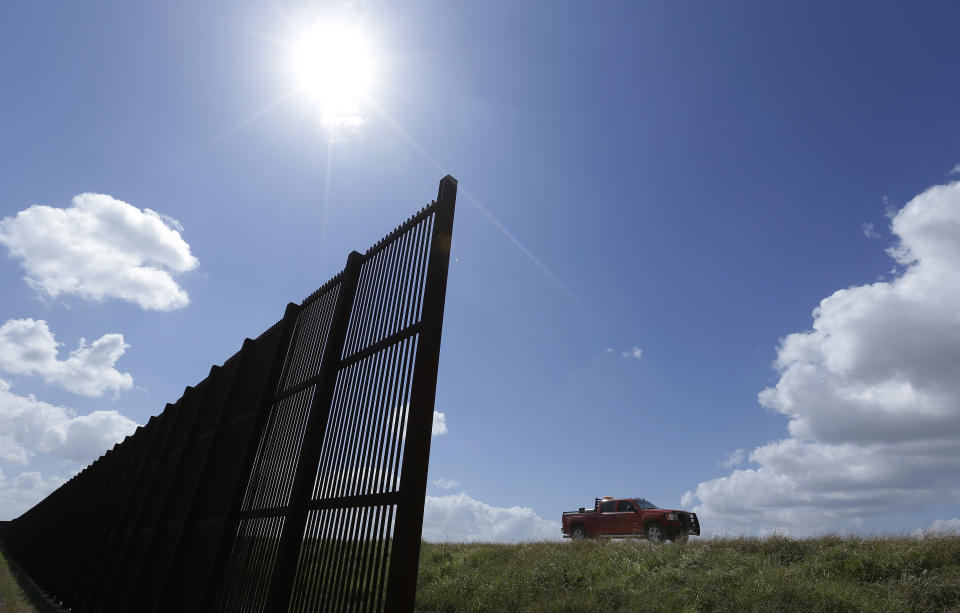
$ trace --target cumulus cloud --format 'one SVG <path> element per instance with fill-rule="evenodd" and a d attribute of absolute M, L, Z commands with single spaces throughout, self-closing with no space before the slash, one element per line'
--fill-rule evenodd
<path fill-rule="evenodd" d="M 621 352 L 621 357 L 629 359 L 641 359 L 643 352 L 641 348 L 635 345 L 633 348 L 627 351 Z"/>
<path fill-rule="evenodd" d="M 561 528 L 559 522 L 542 519 L 530 508 L 517 506 L 506 508 L 493 506 L 476 500 L 464 493 L 439 497 L 427 496 L 425 502 L 423 529 L 423 539 L 434 542 L 516 542 L 550 540 L 561 539 Z"/>
<path fill-rule="evenodd" d="M 874 239 L 881 238 L 882 235 L 876 230 L 874 224 L 871 222 L 866 222 L 861 224 L 861 228 L 864 235 L 868 238 Z"/>
<path fill-rule="evenodd" d="M 7 247 L 11 256 L 20 260 L 26 272 L 25 281 L 44 296 L 76 295 L 94 301 L 117 298 L 133 302 L 145 309 L 168 310 L 186 306 L 189 301 L 187 293 L 174 281 L 172 275 L 192 270 L 199 264 L 180 234 L 182 227 L 177 221 L 149 209 L 141 209 L 107 195 L 87 193 L 74 197 L 69 208 L 64 209 L 41 205 L 34 205 L 0 221 L 0 243 Z"/>
<path fill-rule="evenodd" d="M 719 464 L 727 469 L 742 464 L 746 460 L 747 456 L 746 450 L 742 449 L 738 449 L 728 454 L 727 458 Z"/>
<path fill-rule="evenodd" d="M 960 356 L 960 182 L 930 188 L 912 199 L 892 218 L 891 229 L 899 242 L 887 251 L 903 271 L 893 280 L 837 290 L 813 311 L 813 329 L 784 337 L 779 345 L 775 365 L 780 381 L 759 393 L 759 404 L 789 417 L 789 437 L 756 448 L 748 457 L 758 468 L 735 470 L 730 475 L 702 483 L 684 496 L 684 504 L 693 504 L 705 523 L 747 533 L 763 526 L 793 533 L 853 529 L 867 517 L 922 508 L 928 503 L 960 499 Z"/>
<path fill-rule="evenodd" d="M 929 528 L 916 530 L 913 534 L 916 538 L 933 537 L 951 535 L 956 535 L 960 534 L 960 518 L 955 518 L 951 519 L 938 519 L 933 522 Z"/>
<path fill-rule="evenodd" d="M 60 477 L 51 477 L 44 479 L 40 472 L 23 472 L 9 480 L 0 469 L 0 520 L 10 520 L 17 517 L 40 501 L 67 480 Z"/>
<path fill-rule="evenodd" d="M 435 410 L 433 415 L 432 432 L 432 436 L 438 436 L 447 434 L 448 431 L 445 419 L 445 414 Z"/>
<path fill-rule="evenodd" d="M 136 423 L 117 412 L 100 410 L 79 416 L 71 409 L 50 404 L 36 399 L 33 395 L 19 396 L 11 392 L 9 383 L 0 378 L 0 457 L 0 461 L 24 465 L 28 463 L 31 456 L 38 452 L 50 453 L 60 458 L 86 464 L 98 457 L 114 444 L 133 432 L 138 427 Z"/>
<path fill-rule="evenodd" d="M 447 490 L 451 489 L 460 485 L 460 482 L 452 479 L 436 479 L 432 481 L 433 485 L 442 489 Z"/>
<path fill-rule="evenodd" d="M 106 334 L 89 345 L 83 338 L 65 361 L 57 358 L 59 344 L 45 321 L 28 318 L 8 321 L 0 327 L 0 369 L 12 374 L 40 375 L 47 384 L 60 386 L 69 391 L 87 396 L 99 396 L 109 389 L 117 392 L 132 388 L 133 380 L 129 373 L 121 373 L 113 367 L 128 347 L 121 334 Z"/>
<path fill-rule="evenodd" d="M 960 174 L 960 163 L 957 163 L 951 170 L 949 174 Z"/>

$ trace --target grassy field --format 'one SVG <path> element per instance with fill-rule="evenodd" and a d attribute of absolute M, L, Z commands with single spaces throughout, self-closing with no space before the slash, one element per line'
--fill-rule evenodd
<path fill-rule="evenodd" d="M 658 611 L 816 611 L 821 612 L 960 611 L 960 536 L 922 539 L 827 537 L 799 541 L 789 538 L 694 540 L 684 545 L 655 545 L 642 541 L 609 541 L 548 542 L 513 545 L 491 544 L 423 544 L 416 609 L 425 612 L 480 611 L 592 612 L 607 611 L 653 612 Z M 0 554 L 0 613 L 30 613 L 34 611 L 14 580 L 5 561 Z"/>
<path fill-rule="evenodd" d="M 423 544 L 417 599 L 417 611 L 638 611 L 810 611 L 833 612 L 856 611 L 960 611 L 960 536 L 922 539 L 827 537 L 805 540 L 783 538 L 702 540 L 694 538 L 686 545 L 593 541 L 509 545 L 487 544 Z"/>
<path fill-rule="evenodd" d="M 35 610 L 29 602 L 12 575 L 8 565 L 1 551 L 0 553 L 0 613 L 35 613 Z"/>

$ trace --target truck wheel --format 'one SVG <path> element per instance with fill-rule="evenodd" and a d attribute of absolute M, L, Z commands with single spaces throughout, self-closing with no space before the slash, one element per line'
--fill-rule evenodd
<path fill-rule="evenodd" d="M 663 529 L 658 523 L 650 523 L 646 529 L 646 538 L 651 542 L 658 543 L 663 542 L 665 537 Z"/>
<path fill-rule="evenodd" d="M 571 535 L 571 539 L 583 539 L 587 538 L 587 534 L 585 529 L 582 525 L 578 525 L 573 528 Z"/>

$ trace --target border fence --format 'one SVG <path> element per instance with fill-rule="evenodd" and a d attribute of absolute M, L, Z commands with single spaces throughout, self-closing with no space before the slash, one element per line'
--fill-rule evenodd
<path fill-rule="evenodd" d="M 437 199 L 364 253 L 350 252 L 345 269 L 299 304 L 288 304 L 282 319 L 222 364 L 212 367 L 206 378 L 38 504 L 5 526 L 5 549 L 49 597 L 74 611 L 413 611 L 414 606 L 443 315 L 457 183 L 450 175 L 441 180 Z"/>

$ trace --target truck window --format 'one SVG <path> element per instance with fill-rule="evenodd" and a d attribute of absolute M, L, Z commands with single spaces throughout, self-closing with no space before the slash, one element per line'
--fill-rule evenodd
<path fill-rule="evenodd" d="M 601 503 L 601 513 L 607 513 L 614 512 L 615 510 L 616 501 L 605 501 Z"/>
<path fill-rule="evenodd" d="M 631 500 L 624 500 L 619 502 L 619 512 L 633 512 L 635 508 Z"/>

